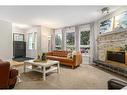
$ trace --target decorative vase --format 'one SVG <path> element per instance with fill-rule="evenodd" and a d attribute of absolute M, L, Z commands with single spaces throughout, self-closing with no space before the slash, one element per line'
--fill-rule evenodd
<path fill-rule="evenodd" d="M 44 53 L 42 53 L 42 59 L 41 57 L 42 61 L 46 61 L 46 54 Z"/>

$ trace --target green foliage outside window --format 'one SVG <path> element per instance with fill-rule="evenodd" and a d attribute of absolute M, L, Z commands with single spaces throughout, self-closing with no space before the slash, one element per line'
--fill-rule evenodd
<path fill-rule="evenodd" d="M 57 45 L 61 45 L 62 44 L 62 40 L 60 36 L 58 35 L 56 35 L 55 38 L 55 44 Z"/>
<path fill-rule="evenodd" d="M 80 41 L 81 45 L 89 45 L 90 43 L 89 39 L 90 35 L 90 31 L 81 31 L 80 37 Z"/>
<path fill-rule="evenodd" d="M 69 32 L 71 33 L 67 33 L 66 36 L 66 40 L 67 50 L 69 51 L 73 51 L 75 48 L 74 44 L 75 46 L 75 32 Z"/>
<path fill-rule="evenodd" d="M 67 33 L 66 38 L 66 44 L 69 45 L 74 45 L 75 41 L 75 33 L 73 32 L 69 33 Z"/>
<path fill-rule="evenodd" d="M 57 47 L 56 45 L 55 49 L 57 50 L 61 50 L 61 47 Z"/>

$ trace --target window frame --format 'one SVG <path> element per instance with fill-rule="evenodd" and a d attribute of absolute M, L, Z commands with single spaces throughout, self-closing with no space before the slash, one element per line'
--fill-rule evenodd
<path fill-rule="evenodd" d="M 89 48 L 90 51 L 90 33 L 91 33 L 90 29 L 90 25 L 89 24 L 87 25 L 81 26 L 79 30 L 79 48 L 81 52 L 81 48 Z M 81 32 L 87 32 L 85 31 L 89 31 L 89 45 L 81 45 Z M 83 54 L 89 54 L 89 51 L 88 53 L 80 52 Z"/>
<path fill-rule="evenodd" d="M 124 28 L 120 29 L 120 26 L 117 30 L 116 25 L 116 17 L 121 16 L 125 14 L 127 14 L 127 10 L 124 11 L 114 16 L 114 29 L 115 31 L 119 31 L 127 29 L 127 25 L 126 28 Z"/>

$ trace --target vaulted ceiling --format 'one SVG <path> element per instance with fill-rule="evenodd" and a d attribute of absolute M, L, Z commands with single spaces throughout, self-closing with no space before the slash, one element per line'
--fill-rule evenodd
<path fill-rule="evenodd" d="M 0 20 L 3 20 L 11 22 L 23 24 L 36 25 L 43 25 L 52 28 L 58 28 L 68 26 L 79 24 L 86 23 L 90 23 L 88 22 L 94 21 L 100 18 L 105 15 L 102 15 L 101 10 L 101 9 L 106 6 L 0 6 Z M 118 6 L 107 6 L 110 8 L 110 13 L 120 7 Z"/>

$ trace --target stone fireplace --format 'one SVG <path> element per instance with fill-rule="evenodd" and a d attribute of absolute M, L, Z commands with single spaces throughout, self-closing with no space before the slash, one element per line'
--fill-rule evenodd
<path fill-rule="evenodd" d="M 109 34 L 100 35 L 97 40 L 97 46 L 98 56 L 99 60 L 104 61 L 106 61 L 107 53 L 108 50 L 114 50 L 119 47 L 124 47 L 125 44 L 127 44 L 127 31 L 122 31 L 124 32 L 113 32 Z"/>

